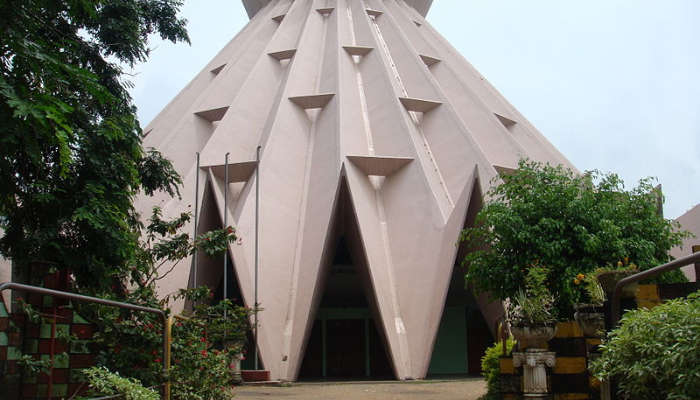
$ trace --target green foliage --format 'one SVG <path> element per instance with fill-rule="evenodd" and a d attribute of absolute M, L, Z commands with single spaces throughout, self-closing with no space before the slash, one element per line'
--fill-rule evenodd
<path fill-rule="evenodd" d="M 550 325 L 556 322 L 556 318 L 552 314 L 552 310 L 554 302 L 554 298 L 546 286 L 547 275 L 548 271 L 545 267 L 532 265 L 528 270 L 525 279 L 525 289 L 520 289 L 508 303 L 507 311 L 507 318 L 510 323 L 515 326 L 537 326 Z"/>
<path fill-rule="evenodd" d="M 691 400 L 700 398 L 700 317 L 700 292 L 696 292 L 686 299 L 674 299 L 651 309 L 639 309 L 626 312 L 621 321 L 620 326 L 609 333 L 606 343 L 602 345 L 602 356 L 592 364 L 593 373 L 600 379 L 617 379 L 620 393 L 626 394 L 629 398 L 643 400 L 669 399 L 678 400 Z"/>
<path fill-rule="evenodd" d="M 37 360 L 34 356 L 30 355 L 23 354 L 17 361 L 17 365 L 25 376 L 30 377 L 35 377 L 42 373 L 48 372 L 51 367 L 51 361 L 48 359 L 41 359 Z M 65 352 L 62 354 L 67 356 Z"/>
<path fill-rule="evenodd" d="M 499 373 L 500 375 L 500 357 L 503 356 L 503 347 L 502 342 L 496 342 L 491 347 L 487 348 L 484 355 L 481 359 L 482 374 L 487 382 L 488 394 L 481 399 L 487 400 L 500 398 Z M 506 356 L 510 355 L 516 342 L 512 337 L 509 337 L 506 342 Z"/>
<path fill-rule="evenodd" d="M 227 299 L 211 306 L 202 301 L 210 296 L 207 288 L 184 291 L 180 294 L 195 304 L 193 312 L 186 319 L 178 321 L 173 328 L 173 366 L 171 370 L 171 380 L 176 383 L 173 387 L 173 400 L 225 400 L 231 397 L 229 390 L 234 383 L 231 368 L 242 350 L 249 327 L 250 310 L 236 305 Z"/>
<path fill-rule="evenodd" d="M 596 272 L 585 275 L 587 274 L 578 273 L 573 279 L 574 286 L 579 288 L 579 301 L 583 304 L 589 304 L 595 306 L 602 306 L 606 299 L 605 292 L 596 277 Z"/>
<path fill-rule="evenodd" d="M 119 395 L 123 395 L 126 400 L 158 400 L 160 397 L 156 391 L 146 388 L 136 379 L 125 378 L 104 368 L 92 367 L 94 368 L 85 369 L 83 373 L 85 374 L 91 388 L 97 393 L 102 396 Z"/>
<path fill-rule="evenodd" d="M 141 146 L 142 134 L 120 65 L 144 61 L 148 55 L 147 40 L 151 33 L 173 42 L 188 41 L 184 20 L 177 17 L 182 0 L 7 0 L 0 3 L 0 131 L 0 227 L 5 233 L 0 239 L 0 253 L 23 267 L 36 260 L 56 263 L 60 268 L 69 269 L 84 294 L 108 291 L 112 282 L 123 278 L 137 250 L 139 223 L 132 204 L 134 196 L 140 191 L 150 194 L 160 190 L 176 196 L 179 179 L 171 164 L 155 151 L 144 151 Z"/>
<path fill-rule="evenodd" d="M 680 243 L 687 234 L 679 231 L 677 223 L 664 219 L 658 212 L 658 192 L 652 185 L 650 179 L 641 180 L 637 187 L 626 191 L 623 182 L 616 174 L 602 174 L 594 170 L 581 175 L 560 166 L 555 167 L 521 159 L 518 171 L 502 177 L 503 182 L 493 187 L 488 194 L 489 201 L 479 214 L 475 226 L 462 232 L 461 239 L 477 250 L 470 253 L 463 262 L 469 268 L 466 277 L 478 291 L 488 292 L 495 298 L 504 299 L 514 297 L 520 289 L 529 268 L 533 265 L 545 265 L 548 271 L 546 284 L 555 298 L 555 316 L 567 320 L 572 314 L 572 305 L 580 301 L 580 291 L 576 290 L 571 278 L 580 273 L 586 274 L 598 266 L 612 265 L 628 256 L 643 270 L 669 261 L 669 250 Z M 682 279 L 677 275 L 660 279 Z"/>
<path fill-rule="evenodd" d="M 249 309 L 237 306 L 228 300 L 212 304 L 210 290 L 205 287 L 179 291 L 159 300 L 156 296 L 156 284 L 174 269 L 182 258 L 198 250 L 210 255 L 216 255 L 224 252 L 228 244 L 236 240 L 235 229 L 228 227 L 205 233 L 194 240 L 180 230 L 191 216 L 184 213 L 172 219 L 163 219 L 161 209 L 155 208 L 144 232 L 128 282 L 119 282 L 112 294 L 131 303 L 157 308 L 167 308 L 170 301 L 184 301 L 192 306 L 192 311 L 186 315 L 186 319 L 178 321 L 173 328 L 171 380 L 173 384 L 172 393 L 174 399 L 223 399 L 227 397 L 232 377 L 229 367 L 241 349 L 249 329 Z M 162 322 L 158 315 L 133 312 L 104 306 L 88 306 L 81 312 L 101 327 L 95 337 L 99 349 L 98 364 L 124 375 L 135 378 L 149 386 L 154 386 L 162 383 Z M 167 261 L 173 264 L 169 271 L 162 268 Z"/>

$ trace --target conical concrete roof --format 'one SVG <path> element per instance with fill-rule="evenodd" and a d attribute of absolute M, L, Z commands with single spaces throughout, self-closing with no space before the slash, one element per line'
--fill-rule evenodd
<path fill-rule="evenodd" d="M 500 169 L 515 168 L 521 156 L 571 167 L 570 163 L 462 57 L 425 19 L 431 0 L 244 0 L 251 21 L 146 128 L 145 146 L 157 148 L 171 159 L 184 180 L 184 200 L 142 198 L 139 206 L 145 213 L 154 204 L 162 204 L 167 215 L 174 215 L 195 204 L 194 183 L 198 174 L 202 184 L 198 194 L 203 217 L 223 220 L 224 212 L 242 240 L 229 248 L 245 303 L 253 305 L 256 147 L 261 146 L 260 179 L 260 305 L 259 348 L 264 365 L 276 379 L 294 380 L 298 373 L 305 345 L 318 303 L 340 186 L 347 187 L 377 310 L 397 378 L 401 379 L 425 377 L 457 251 L 456 242 L 475 190 L 483 194 Z M 161 283 L 160 292 L 167 293 L 189 285 L 192 260 L 185 260 Z M 231 153 L 229 208 L 223 210 L 224 154 Z M 194 152 L 201 152 L 201 168 L 197 171 Z"/>

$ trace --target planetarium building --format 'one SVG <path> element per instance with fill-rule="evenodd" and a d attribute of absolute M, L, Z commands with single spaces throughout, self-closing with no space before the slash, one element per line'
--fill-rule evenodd
<path fill-rule="evenodd" d="M 201 256 L 179 263 L 158 288 L 164 294 L 193 285 L 208 285 L 220 298 L 224 295 L 252 307 L 257 296 L 260 307 L 258 335 L 259 359 L 273 379 L 364 378 L 418 379 L 433 374 L 462 374 L 479 372 L 479 359 L 492 339 L 501 308 L 465 289 L 460 262 L 469 249 L 457 244 L 460 231 L 472 223 L 494 178 L 516 167 L 520 157 L 570 166 L 568 161 L 464 59 L 425 19 L 432 0 L 243 0 L 251 21 L 145 129 L 144 146 L 156 148 L 171 160 L 184 181 L 183 199 L 142 198 L 137 206 L 144 212 L 159 204 L 167 217 L 196 208 L 199 233 L 231 224 L 241 239 L 229 247 L 225 271 L 223 258 Z"/>

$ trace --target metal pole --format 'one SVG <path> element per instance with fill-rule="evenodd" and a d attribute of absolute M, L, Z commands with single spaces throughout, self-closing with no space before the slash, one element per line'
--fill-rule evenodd
<path fill-rule="evenodd" d="M 254 295 L 254 369 L 258 370 L 259 366 L 258 353 L 258 279 L 259 257 L 259 189 L 260 177 L 259 173 L 260 161 L 260 154 L 261 146 L 259 145 L 256 150 L 256 195 L 255 218 L 255 272 Z"/>
<path fill-rule="evenodd" d="M 694 263 L 695 276 L 696 288 L 700 289 L 700 260 L 699 260 Z M 699 253 L 700 251 L 700 245 L 693 245 L 692 248 L 692 253 Z"/>
<path fill-rule="evenodd" d="M 225 230 L 227 227 L 228 201 L 229 180 L 228 175 L 229 154 L 228 151 L 225 155 L 225 174 L 224 191 L 224 204 L 223 211 L 224 215 L 223 220 L 224 220 L 223 227 Z M 224 253 L 224 266 L 223 275 L 224 279 L 223 284 L 223 299 L 228 299 L 227 284 L 227 279 L 228 257 L 228 241 L 226 244 L 226 250 Z M 224 310 L 224 318 L 226 318 L 226 310 Z"/>
<path fill-rule="evenodd" d="M 196 240 L 198 233 L 198 223 L 199 205 L 198 201 L 199 185 L 200 161 L 200 154 L 198 151 L 196 154 L 196 169 L 195 200 L 194 223 L 194 229 L 193 240 Z M 198 252 L 196 249 L 194 252 L 193 270 L 194 268 L 193 287 L 197 289 L 198 263 Z"/>

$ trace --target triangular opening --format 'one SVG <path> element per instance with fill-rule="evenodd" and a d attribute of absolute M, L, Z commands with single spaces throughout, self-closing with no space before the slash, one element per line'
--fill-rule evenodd
<path fill-rule="evenodd" d="M 367 175 L 370 176 L 381 176 L 385 177 L 390 176 L 397 172 L 414 160 L 413 158 L 397 157 L 365 156 L 360 156 L 348 155 L 347 158 L 350 161 Z"/>
<path fill-rule="evenodd" d="M 399 99 L 404 107 L 409 111 L 425 113 L 430 111 L 436 108 L 442 104 L 441 102 L 422 99 L 416 98 L 400 97 Z"/>
<path fill-rule="evenodd" d="M 229 108 L 228 106 L 218 108 L 200 111 L 195 113 L 199 117 L 209 122 L 214 123 L 222 120 Z"/>
<path fill-rule="evenodd" d="M 287 49 L 289 50 L 285 50 L 273 52 L 268 53 L 268 55 L 278 60 L 279 61 L 288 60 L 292 58 L 295 54 L 297 50 L 295 49 Z"/>
<path fill-rule="evenodd" d="M 461 261 L 472 249 L 465 243 L 460 243 L 455 261 L 441 320 L 434 346 L 428 372 L 428 376 L 463 375 L 477 375 L 481 373 L 481 359 L 486 349 L 493 344 L 494 340 L 490 327 L 483 313 L 484 309 L 478 299 L 474 297 L 472 289 L 465 285 L 464 276 L 466 271 L 461 265 Z M 483 205 L 482 195 L 478 179 L 476 180 L 471 195 L 463 227 L 474 226 L 477 214 Z"/>
<path fill-rule="evenodd" d="M 384 330 L 376 305 L 376 300 L 369 273 L 365 253 L 359 233 L 359 229 L 352 206 L 347 185 L 343 178 L 339 192 L 333 223 L 333 234 L 327 245 L 330 253 L 320 275 L 315 298 L 316 305 L 312 310 L 315 319 L 307 341 L 299 375 L 300 380 L 319 379 L 394 379 L 394 374 L 386 344 Z"/>
<path fill-rule="evenodd" d="M 501 123 L 507 130 L 511 131 L 514 126 L 516 125 L 516 121 L 498 114 L 494 112 L 494 114 Z"/>
<path fill-rule="evenodd" d="M 328 103 L 335 95 L 335 94 L 330 93 L 321 94 L 302 96 L 295 96 L 289 97 L 289 100 L 296 104 L 298 106 L 304 109 L 310 109 L 321 108 L 325 107 Z"/>
<path fill-rule="evenodd" d="M 330 15 L 334 10 L 334 8 L 319 8 L 315 10 L 320 14 L 325 17 Z"/>
<path fill-rule="evenodd" d="M 257 161 L 247 161 L 243 162 L 232 162 L 228 164 L 228 175 L 227 172 L 226 164 L 208 165 L 205 164 L 200 167 L 204 169 L 209 168 L 215 176 L 223 181 L 228 177 L 228 183 L 247 182 L 255 171 L 257 165 Z"/>
<path fill-rule="evenodd" d="M 371 9 L 366 9 L 367 14 L 371 17 L 375 18 L 380 16 L 384 13 L 382 11 Z"/>
<path fill-rule="evenodd" d="M 281 23 L 283 19 L 284 19 L 286 14 L 281 14 L 274 17 L 272 17 L 272 20 L 278 23 Z"/>
<path fill-rule="evenodd" d="M 422 23 L 418 21 L 413 20 L 415 21 L 413 21 L 415 25 L 419 27 L 422 26 Z"/>
<path fill-rule="evenodd" d="M 195 287 L 195 282 L 197 287 L 206 286 L 210 288 L 214 294 L 214 301 L 220 301 L 223 297 L 223 254 L 211 257 L 200 251 L 197 258 L 196 281 L 195 276 L 194 264 L 190 276 L 189 287 Z M 223 228 L 223 222 L 218 212 L 211 181 L 208 181 L 205 186 L 198 222 L 197 233 L 199 235 L 212 230 Z M 227 288 L 228 298 L 234 299 L 236 304 L 243 305 L 240 289 L 234 270 L 232 260 L 228 257 Z"/>
<path fill-rule="evenodd" d="M 216 303 L 221 301 L 224 297 L 224 253 L 211 257 L 200 251 L 197 258 L 196 279 L 195 279 L 194 258 L 192 266 L 188 288 L 197 287 L 208 286 L 213 295 L 211 302 Z M 223 228 L 223 222 L 218 212 L 211 180 L 206 183 L 200 211 L 200 217 L 198 222 L 197 235 L 213 230 Z M 226 293 L 226 297 L 232 300 L 236 305 L 245 306 L 232 257 L 227 253 Z M 252 354 L 252 334 L 249 332 L 249 337 L 244 349 L 247 354 Z M 253 369 L 252 361 L 254 357 L 250 356 L 242 364 L 242 369 Z M 186 304 L 186 309 L 191 309 L 193 304 Z"/>
<path fill-rule="evenodd" d="M 370 53 L 373 49 L 372 47 L 362 46 L 343 46 L 343 48 L 349 55 L 356 56 L 364 56 Z"/>
<path fill-rule="evenodd" d="M 210 71 L 213 75 L 217 75 L 225 68 L 227 64 L 225 63 L 221 65 L 220 66 L 215 68 Z"/>
<path fill-rule="evenodd" d="M 437 58 L 425 55 L 420 55 L 421 60 L 426 64 L 429 68 L 436 64 L 440 62 L 441 60 Z"/>

